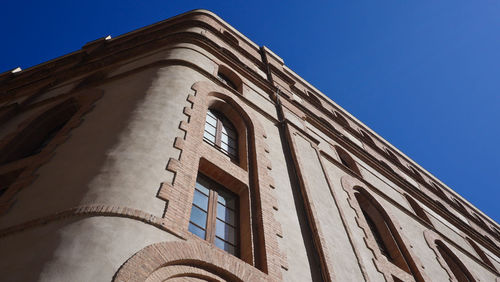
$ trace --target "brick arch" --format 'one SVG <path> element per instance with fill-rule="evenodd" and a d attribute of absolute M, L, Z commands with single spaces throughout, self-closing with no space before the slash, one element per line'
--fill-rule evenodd
<path fill-rule="evenodd" d="M 409 266 L 413 273 L 417 281 L 430 281 L 429 277 L 422 271 L 423 266 L 419 259 L 411 250 L 412 246 L 407 238 L 400 231 L 402 228 L 396 218 L 389 209 L 385 209 L 375 198 L 372 191 L 368 189 L 362 181 L 351 176 L 342 176 L 341 183 L 343 189 L 348 195 L 348 200 L 349 204 L 356 214 L 355 219 L 358 225 L 364 231 L 364 241 L 366 245 L 372 252 L 374 256 L 373 261 L 376 267 L 384 276 L 387 281 L 415 281 L 414 277 L 388 261 L 386 257 L 382 255 L 373 236 L 366 236 L 372 232 L 364 219 L 363 212 L 356 199 L 356 193 L 362 193 L 388 221 L 398 238 L 394 238 L 400 241 L 402 247 L 401 251 L 407 259 Z"/>
<path fill-rule="evenodd" d="M 266 275 L 261 272 L 254 271 L 253 267 L 239 260 L 228 260 L 228 254 L 223 251 L 212 248 L 203 243 L 181 242 L 163 242 L 150 245 L 139 251 L 124 263 L 116 273 L 113 279 L 114 282 L 128 281 L 162 281 L 174 278 L 191 277 L 207 279 L 210 281 L 257 281 L 267 280 Z"/>
<path fill-rule="evenodd" d="M 205 281 L 213 282 L 226 281 L 221 277 L 213 273 L 200 268 L 184 265 L 167 265 L 156 270 L 147 278 L 145 282 L 152 282 L 175 281 L 190 281 L 194 279 L 192 278 L 199 279 Z"/>

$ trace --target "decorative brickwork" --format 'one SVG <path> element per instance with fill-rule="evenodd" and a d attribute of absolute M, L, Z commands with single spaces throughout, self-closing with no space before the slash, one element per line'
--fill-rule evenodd
<path fill-rule="evenodd" d="M 436 242 L 439 241 L 444 242 L 444 240 L 440 235 L 435 232 L 431 230 L 427 230 L 425 231 L 424 232 L 424 236 L 428 245 L 433 251 L 436 256 L 437 261 L 438 261 L 442 268 L 446 271 L 452 282 L 458 281 L 453 274 L 452 270 L 450 268 L 443 257 L 441 255 L 438 249 Z M 480 281 L 474 274 L 474 273 L 469 272 L 472 276 L 475 282 L 476 281 Z"/>
<path fill-rule="evenodd" d="M 374 255 L 374 262 L 376 267 L 384 276 L 387 281 L 394 281 L 394 277 L 402 281 L 415 281 L 415 279 L 408 273 L 388 261 L 386 257 L 381 253 L 375 240 L 371 235 L 371 231 L 364 218 L 363 212 L 356 199 L 355 193 L 357 189 L 369 197 L 373 198 L 373 197 L 368 190 L 360 187 L 365 187 L 364 183 L 350 176 L 343 176 L 341 179 L 342 186 L 344 190 L 348 195 L 348 201 L 350 205 L 356 212 L 356 221 L 358 225 L 364 232 L 364 240 L 367 247 L 371 250 Z M 415 256 L 411 250 L 412 246 L 402 232 L 397 232 L 402 242 L 402 248 L 400 251 L 405 253 L 405 256 L 409 257 L 409 266 L 418 281 L 430 281 L 423 270 L 423 266 L 419 259 Z M 402 230 L 402 227 L 398 223 L 395 216 L 391 214 L 390 210 L 384 209 L 382 208 L 386 215 L 389 219 L 395 230 Z"/>
<path fill-rule="evenodd" d="M 96 205 L 87 205 L 73 208 L 42 217 L 17 225 L 6 228 L 0 230 L 0 237 L 8 236 L 21 231 L 43 225 L 54 221 L 78 217 L 106 216 L 111 217 L 119 217 L 128 218 L 141 221 L 161 229 L 175 234 L 174 230 L 170 230 L 162 224 L 163 220 L 151 214 L 136 209 L 125 207 L 94 204 Z M 180 238 L 183 238 L 179 235 Z"/>
<path fill-rule="evenodd" d="M 250 212 L 247 217 L 247 221 L 242 223 L 243 230 L 247 226 L 247 232 L 243 232 L 242 241 L 250 242 L 245 250 L 243 246 L 241 259 L 269 274 L 271 280 L 281 280 L 281 267 L 287 269 L 286 257 L 280 252 L 276 236 L 281 236 L 281 228 L 274 218 L 273 213 L 277 206 L 271 187 L 274 183 L 267 171 L 272 168 L 266 156 L 265 133 L 256 118 L 252 117 L 251 110 L 231 91 L 207 82 L 198 82 L 191 87 L 195 90 L 195 95 L 188 95 L 187 100 L 190 105 L 184 108 L 184 113 L 187 117 L 187 121 L 181 121 L 179 128 L 184 132 L 175 140 L 174 147 L 181 151 L 179 159 L 170 159 L 166 168 L 175 174 L 173 183 L 163 183 L 157 197 L 168 201 L 163 225 L 176 229 L 179 234 L 186 234 L 196 178 L 199 171 L 219 182 L 227 188 L 232 188 L 248 205 L 241 205 L 248 208 Z M 228 117 L 234 125 L 240 136 L 240 159 L 239 163 L 232 162 L 213 147 L 203 141 L 203 128 L 208 107 L 214 108 Z M 242 214 L 249 213 L 242 208 Z"/>
<path fill-rule="evenodd" d="M 221 250 L 209 246 L 205 244 L 201 244 L 194 242 L 165 242 L 151 245 L 141 250 L 131 257 L 118 271 L 115 276 L 113 281 L 118 282 L 164 281 L 170 278 L 177 277 L 201 277 L 213 281 L 268 281 L 270 277 L 262 272 Z"/>

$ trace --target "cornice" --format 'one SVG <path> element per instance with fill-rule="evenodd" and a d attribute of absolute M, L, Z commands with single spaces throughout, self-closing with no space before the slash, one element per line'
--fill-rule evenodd
<path fill-rule="evenodd" d="M 14 73 L 8 71 L 0 74 L 0 98 L 4 98 L 11 95 L 20 88 L 51 77 L 55 76 L 62 71 L 74 73 L 76 69 L 81 69 L 83 65 L 96 64 L 102 67 L 109 64 L 109 57 L 115 58 L 120 53 L 141 46 L 150 45 L 154 42 L 169 43 L 164 40 L 181 29 L 199 27 L 210 31 L 263 70 L 264 68 L 262 61 L 249 53 L 245 49 L 224 37 L 222 33 L 213 26 L 199 17 L 201 15 L 208 16 L 217 21 L 222 25 L 233 30 L 235 29 L 223 22 L 211 12 L 204 10 L 196 10 L 141 29 L 127 33 L 116 38 L 112 39 L 103 38 L 92 41 L 86 44 L 79 50 L 22 71 Z M 259 50 L 255 47 L 255 43 L 251 42 L 247 39 L 238 34 L 238 36 L 253 47 L 258 55 Z M 163 46 L 148 46 L 150 52 L 154 48 L 160 48 Z M 194 33 L 189 33 L 194 36 L 197 35 L 205 38 L 209 40 L 207 37 Z M 91 71 L 90 67 L 87 71 Z"/>

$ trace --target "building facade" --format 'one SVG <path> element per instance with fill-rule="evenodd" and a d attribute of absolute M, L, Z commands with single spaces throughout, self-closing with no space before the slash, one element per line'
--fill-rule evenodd
<path fill-rule="evenodd" d="M 260 47 L 209 11 L 196 10 L 115 38 L 108 37 L 87 43 L 80 50 L 26 70 L 17 69 L 0 75 L 0 278 L 4 281 L 500 281 L 500 226 L 288 68 L 281 58 L 265 47 Z"/>

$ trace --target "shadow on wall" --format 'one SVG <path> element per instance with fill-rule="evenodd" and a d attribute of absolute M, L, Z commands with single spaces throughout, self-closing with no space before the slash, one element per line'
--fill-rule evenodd
<path fill-rule="evenodd" d="M 8 212 L 0 218 L 0 225 L 4 228 L 17 225 L 24 222 L 87 204 L 104 204 L 129 206 L 133 201 L 133 185 L 128 181 L 137 181 L 135 168 L 145 165 L 140 161 L 147 157 L 151 150 L 136 142 L 138 138 L 144 138 L 145 131 L 141 131 L 141 123 L 151 122 L 158 127 L 158 120 L 154 120 L 154 115 L 163 112 L 151 100 L 164 99 L 168 104 L 170 99 L 161 96 L 167 93 L 154 84 L 159 80 L 161 69 L 151 68 L 112 82 L 97 88 L 105 89 L 104 96 L 95 103 L 95 107 L 83 116 L 83 122 L 71 131 L 65 141 L 55 149 L 54 154 L 47 163 L 41 166 L 36 172 L 38 176 L 33 183 L 22 189 L 15 197 L 15 203 Z M 0 270 L 2 280 L 9 276 L 14 281 L 33 281 L 43 278 L 43 270 L 47 263 L 66 252 L 71 252 L 67 245 L 61 250 L 61 237 L 58 233 L 69 221 L 66 220 L 36 227 L 28 232 L 21 232 L 0 239 L 0 251 L 7 259 Z M 141 187 L 151 192 L 146 195 L 153 201 L 156 197 L 159 182 L 149 187 Z M 164 172 L 169 155 L 154 157 L 164 159 L 163 163 L 152 169 Z M 162 215 L 165 203 L 158 199 L 158 216 Z M 173 139 L 167 142 L 164 146 L 172 147 Z M 181 115 L 184 105 L 178 105 Z M 144 171 L 152 168 L 143 166 Z M 76 221 L 71 219 L 69 223 Z"/>

